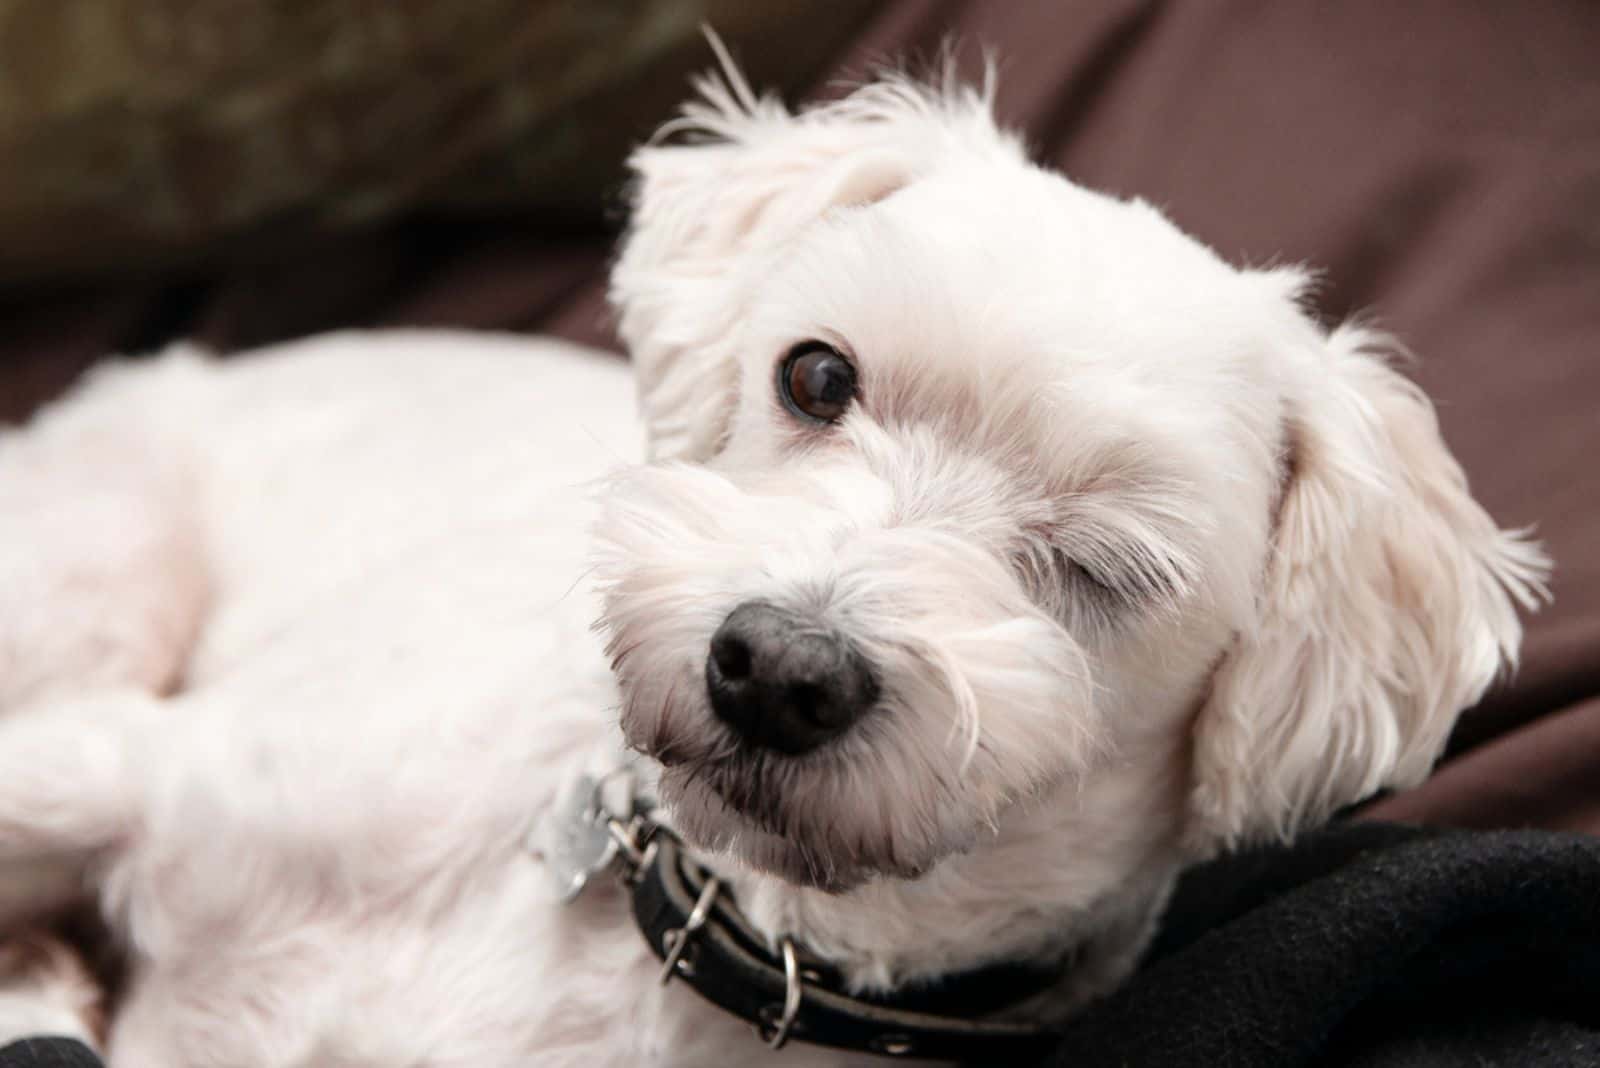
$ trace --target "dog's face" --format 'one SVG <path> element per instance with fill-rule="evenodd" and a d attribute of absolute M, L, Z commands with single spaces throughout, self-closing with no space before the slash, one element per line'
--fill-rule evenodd
<path fill-rule="evenodd" d="M 1469 499 L 1421 398 L 1369 353 L 1359 331 L 1325 336 L 1296 307 L 1301 275 L 1236 271 L 1143 204 L 1102 197 L 1027 164 L 976 93 L 925 93 L 893 82 L 796 119 L 713 86 L 690 117 L 717 144 L 642 149 L 636 219 L 613 285 L 638 371 L 656 462 L 618 480 L 602 520 L 605 617 L 628 742 L 662 764 L 661 793 L 686 837 L 799 884 L 841 890 L 878 876 L 911 878 L 997 834 L 1018 806 L 1053 806 L 1070 834 L 1074 798 L 1159 759 L 1186 780 L 1165 839 L 1193 852 L 1245 837 L 1287 832 L 1385 784 L 1425 773 L 1459 709 L 1476 698 L 1518 638 L 1508 592 L 1526 597 L 1537 577 L 1537 554 L 1496 529 Z"/>

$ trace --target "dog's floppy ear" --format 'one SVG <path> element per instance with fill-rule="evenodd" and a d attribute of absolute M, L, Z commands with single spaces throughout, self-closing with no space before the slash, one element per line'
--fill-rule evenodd
<path fill-rule="evenodd" d="M 1463 472 L 1444 446 L 1431 404 L 1417 387 L 1387 366 L 1381 337 L 1359 327 L 1341 327 L 1323 341 L 1302 321 L 1308 342 L 1286 373 L 1289 396 L 1284 428 L 1285 470 L 1271 555 L 1254 620 L 1219 667 L 1196 723 L 1191 841 L 1201 849 L 1287 836 L 1384 787 L 1413 785 L 1429 773 L 1459 713 L 1476 702 L 1501 668 L 1514 663 L 1520 638 L 1516 604 L 1531 608 L 1543 597 L 1548 561 L 1524 533 L 1501 531 L 1470 496 Z"/>
<path fill-rule="evenodd" d="M 722 69 L 695 82 L 699 97 L 629 160 L 635 179 L 629 232 L 612 276 L 611 299 L 620 312 L 619 331 L 633 359 L 652 458 L 705 459 L 721 447 L 737 385 L 734 346 L 737 323 L 743 310 L 740 271 L 831 210 L 874 202 L 903 187 L 945 153 L 1021 152 L 1015 141 L 997 130 L 991 116 L 989 90 L 960 86 L 950 74 L 942 87 L 929 89 L 893 75 L 863 87 L 844 99 L 792 115 L 773 97 L 756 97 L 713 37 Z"/>

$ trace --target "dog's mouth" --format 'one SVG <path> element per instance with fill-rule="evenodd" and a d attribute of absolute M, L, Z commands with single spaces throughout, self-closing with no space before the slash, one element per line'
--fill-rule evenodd
<path fill-rule="evenodd" d="M 852 889 L 878 874 L 861 866 L 839 864 L 838 859 L 808 845 L 805 839 L 771 830 L 780 802 L 748 788 L 731 791 L 737 805 L 717 787 L 728 783 L 731 777 L 725 775 L 701 776 L 682 764 L 664 773 L 660 782 L 661 798 L 670 813 L 675 830 L 692 845 L 707 852 L 729 856 L 752 869 L 802 887 L 838 894 Z"/>
<path fill-rule="evenodd" d="M 811 802 L 807 794 L 827 791 L 796 789 L 795 780 L 812 769 L 791 767 L 786 758 L 760 753 L 744 753 L 711 761 L 665 765 L 658 787 L 676 830 L 694 847 L 732 857 L 742 864 L 795 885 L 835 894 L 846 892 L 878 877 L 913 879 L 923 876 L 936 858 L 916 862 L 895 845 L 889 828 L 870 825 L 859 812 L 842 812 L 829 802 Z"/>

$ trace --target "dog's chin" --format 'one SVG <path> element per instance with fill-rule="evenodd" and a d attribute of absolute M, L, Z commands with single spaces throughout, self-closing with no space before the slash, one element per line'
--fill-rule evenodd
<path fill-rule="evenodd" d="M 681 765 L 664 769 L 660 784 L 661 799 L 676 831 L 687 843 L 708 854 L 726 856 L 746 867 L 803 888 L 842 895 L 876 878 L 916 879 L 924 874 L 933 861 L 916 864 L 885 862 L 864 855 L 840 856 L 838 851 L 816 845 L 806 833 L 778 833 L 767 821 L 775 818 L 776 804 L 761 806 L 747 793 L 730 798 L 719 791 L 709 778 Z M 814 813 L 820 827 L 826 819 L 825 813 Z"/>

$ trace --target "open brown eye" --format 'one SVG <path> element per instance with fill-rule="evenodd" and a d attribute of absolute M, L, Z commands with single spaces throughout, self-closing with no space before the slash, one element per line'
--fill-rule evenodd
<path fill-rule="evenodd" d="M 840 418 L 848 408 L 856 393 L 856 372 L 849 360 L 835 348 L 820 341 L 806 341 L 795 347 L 780 366 L 778 377 L 779 394 L 788 408 L 802 417 L 819 422 L 833 422 Z"/>

